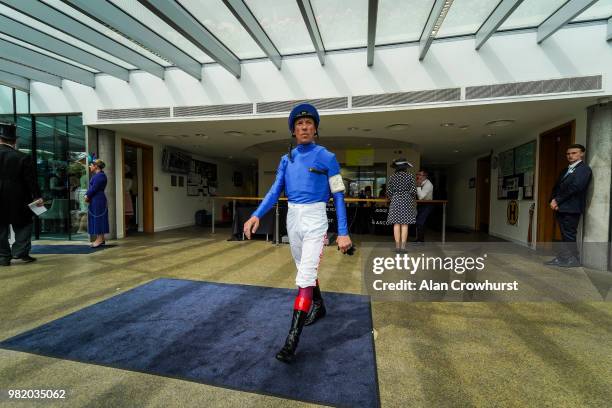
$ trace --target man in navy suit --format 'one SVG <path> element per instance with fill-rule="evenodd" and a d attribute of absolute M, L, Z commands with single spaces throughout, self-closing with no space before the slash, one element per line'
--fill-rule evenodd
<path fill-rule="evenodd" d="M 545 263 L 549 265 L 564 267 L 576 267 L 580 265 L 576 240 L 577 228 L 581 214 L 585 211 L 586 203 L 586 195 L 592 174 L 591 168 L 583 162 L 585 147 L 579 144 L 572 144 L 567 148 L 566 155 L 569 165 L 561 174 L 553 189 L 550 200 L 550 207 L 554 212 L 562 234 L 563 245 L 556 258 Z"/>

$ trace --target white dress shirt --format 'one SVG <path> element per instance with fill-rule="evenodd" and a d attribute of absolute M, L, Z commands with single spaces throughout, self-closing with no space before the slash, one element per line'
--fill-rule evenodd
<path fill-rule="evenodd" d="M 433 198 L 433 184 L 427 179 L 425 179 L 420 187 L 417 187 L 417 195 L 419 200 L 432 200 Z"/>

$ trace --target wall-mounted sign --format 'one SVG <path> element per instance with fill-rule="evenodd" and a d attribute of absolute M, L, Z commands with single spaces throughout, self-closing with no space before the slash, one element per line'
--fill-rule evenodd
<path fill-rule="evenodd" d="M 519 210 L 518 201 L 514 200 L 510 200 L 509 202 L 508 200 L 507 211 L 507 223 L 510 225 L 516 225 L 518 221 Z"/>

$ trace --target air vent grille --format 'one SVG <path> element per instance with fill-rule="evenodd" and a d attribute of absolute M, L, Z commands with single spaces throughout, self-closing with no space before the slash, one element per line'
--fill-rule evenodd
<path fill-rule="evenodd" d="M 446 88 L 448 89 L 430 90 L 396 93 L 379 94 L 355 96 L 352 99 L 352 107 L 359 107 L 384 106 L 393 105 L 402 105 L 423 103 L 440 102 L 457 101 L 461 98 L 461 88 Z"/>
<path fill-rule="evenodd" d="M 173 107 L 173 113 L 175 117 L 186 117 L 209 116 L 237 115 L 246 114 L 253 114 L 253 104 L 249 103 L 250 104 L 224 104 L 214 105 L 192 106 Z"/>
<path fill-rule="evenodd" d="M 299 100 L 256 103 L 256 109 L 257 113 L 265 113 L 288 112 L 296 105 L 302 103 L 308 103 L 314 105 L 319 110 L 340 109 L 344 109 L 348 108 L 348 97 L 341 97 L 337 98 L 329 98 L 315 99 Z"/>
<path fill-rule="evenodd" d="M 600 90 L 602 87 L 602 75 L 596 75 L 594 76 L 576 77 L 546 80 L 521 82 L 493 85 L 466 87 L 466 100 L 475 99 L 507 97 L 546 94 L 583 91 L 588 90 Z"/>
<path fill-rule="evenodd" d="M 98 110 L 98 120 L 106 120 L 129 119 L 137 119 L 160 118 L 170 118 L 170 107 L 164 107 L 162 108 L 147 108 L 125 109 L 110 109 Z"/>

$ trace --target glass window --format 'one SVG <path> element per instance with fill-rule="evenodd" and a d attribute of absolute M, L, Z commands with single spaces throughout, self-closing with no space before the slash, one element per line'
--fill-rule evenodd
<path fill-rule="evenodd" d="M 321 34 L 325 50 L 344 49 L 348 48 L 365 47 L 367 44 L 368 8 L 368 0 L 339 0 L 335 1 L 323 0 L 312 0 L 311 2 L 316 21 Z"/>
<path fill-rule="evenodd" d="M 500 31 L 513 29 L 535 27 L 539 26 L 543 22 L 562 6 L 567 0 L 549 0 L 545 1 L 539 0 L 525 0 L 510 16 L 501 26 L 498 30 Z"/>
<path fill-rule="evenodd" d="M 199 48 L 184 37 L 177 31 L 170 26 L 141 4 L 136 0 L 109 0 L 114 4 L 133 17 L 151 30 L 155 32 L 168 41 L 173 45 L 177 47 L 196 60 L 202 63 L 212 62 L 213 60 Z M 164 57 L 171 59 L 172 55 L 165 55 Z"/>
<path fill-rule="evenodd" d="M 17 115 L 17 149 L 27 154 L 31 154 L 32 150 L 32 132 L 31 119 L 29 115 Z"/>
<path fill-rule="evenodd" d="M 341 174 L 343 179 L 348 182 L 347 196 L 354 198 L 379 198 L 382 189 L 386 181 L 387 163 L 376 163 L 372 166 L 346 166 L 341 163 Z"/>
<path fill-rule="evenodd" d="M 14 113 L 13 100 L 13 88 L 0 84 L 0 115 L 4 115 L 0 120 L 6 121 L 5 116 L 10 116 L 10 120 L 12 123 L 14 119 L 13 115 Z"/>
<path fill-rule="evenodd" d="M 179 3 L 184 7 L 205 27 L 214 35 L 240 59 L 266 57 L 261 49 L 230 11 L 220 0 L 180 0 Z"/>
<path fill-rule="evenodd" d="M 68 167 L 67 157 L 68 145 L 68 139 L 66 135 L 66 116 L 35 116 L 36 153 L 37 173 L 42 195 L 48 209 L 46 213 L 40 216 L 40 237 L 44 239 L 53 238 L 68 239 L 70 230 L 69 217 L 70 206 L 67 171 Z"/>
<path fill-rule="evenodd" d="M 78 21 L 116 41 L 121 44 L 137 52 L 159 64 L 166 67 L 172 65 L 171 63 L 118 33 L 112 29 L 100 23 L 61 1 L 62 0 L 40 0 L 56 9 Z"/>
<path fill-rule="evenodd" d="M 599 0 L 594 4 L 582 13 L 572 20 L 572 22 L 585 21 L 591 20 L 606 19 L 612 17 L 612 0 Z"/>
<path fill-rule="evenodd" d="M 29 105 L 29 94 L 20 90 L 15 89 L 16 105 L 16 113 L 19 114 L 29 113 L 30 112 Z"/>
<path fill-rule="evenodd" d="M 376 40 L 376 45 L 416 41 L 419 40 L 435 0 L 409 0 L 400 3 L 396 0 L 380 0 L 377 19 Z"/>
<path fill-rule="evenodd" d="M 436 37 L 436 38 L 471 34 L 475 34 L 486 19 L 493 11 L 499 3 L 499 0 L 454 0 L 444 20 Z"/>
<path fill-rule="evenodd" d="M 278 0 L 246 0 L 246 3 L 274 44 L 282 55 L 314 52 L 314 48 L 302 16 L 296 1 Z"/>

